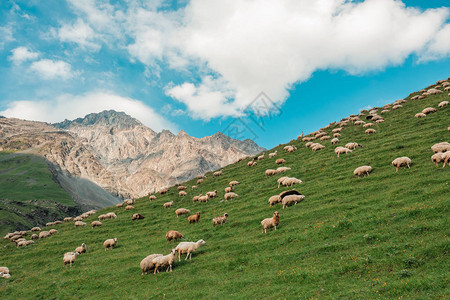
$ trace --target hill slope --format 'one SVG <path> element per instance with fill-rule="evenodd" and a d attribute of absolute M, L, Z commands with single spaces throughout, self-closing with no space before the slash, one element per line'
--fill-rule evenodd
<path fill-rule="evenodd" d="M 49 169 L 49 167 L 43 158 L 35 155 L 14 153 L 0 152 L 0 234 L 4 234 L 9 231 L 14 230 L 25 230 L 37 225 L 43 225 L 49 221 L 59 219 L 66 215 L 75 215 L 80 213 L 79 208 L 66 191 L 54 181 L 54 176 Z"/>
<path fill-rule="evenodd" d="M 102 298 L 107 297 L 144 298 L 302 298 L 407 298 L 424 299 L 444 297 L 449 294 L 448 275 L 450 190 L 448 184 L 450 177 L 450 167 L 436 168 L 430 159 L 430 147 L 435 143 L 450 140 L 449 124 L 450 108 L 446 107 L 422 119 L 414 119 L 414 114 L 429 106 L 437 107 L 439 102 L 450 98 L 446 93 L 404 103 L 402 108 L 384 114 L 385 122 L 374 126 L 376 134 L 368 136 L 361 126 L 347 125 L 342 131 L 339 145 L 356 141 L 364 147 L 337 158 L 329 140 L 321 142 L 327 148 L 314 153 L 299 140 L 292 143 L 299 150 L 287 154 L 281 145 L 275 148 L 279 154 L 270 160 L 267 156 L 251 169 L 245 160 L 225 167 L 221 177 L 214 177 L 209 174 L 196 190 L 187 189 L 188 197 L 180 198 L 175 188 L 151 203 L 145 198 L 136 201 L 134 210 L 128 211 L 113 207 L 100 212 L 114 211 L 119 218 L 105 221 L 102 227 L 92 229 L 88 227 L 76 228 L 71 224 L 59 225 L 57 234 L 22 249 L 17 249 L 7 241 L 3 241 L 0 251 L 0 265 L 9 266 L 13 278 L 0 281 L 1 294 L 7 298 Z M 140 260 L 152 253 L 168 254 L 172 245 L 166 245 L 164 234 L 169 230 L 177 230 L 183 233 L 186 241 L 206 240 L 206 244 L 195 253 L 191 261 L 176 262 L 172 273 L 142 276 L 139 267 Z M 276 180 L 283 175 L 300 178 L 304 183 L 293 187 L 307 196 L 304 202 L 287 208 L 269 207 L 267 198 L 289 188 L 277 188 Z M 72 268 L 62 268 L 62 255 L 85 242 L 89 251 L 79 257 Z M 281 213 L 279 230 L 261 234 L 260 220 L 271 216 L 276 209 Z M 292 170 L 277 176 L 266 178 L 263 171 L 276 167 L 275 158 L 285 158 Z M 181 207 L 202 213 L 199 224 L 189 225 L 185 216 L 176 218 L 174 210 Z M 219 191 L 218 197 L 206 203 L 192 203 L 192 196 L 215 189 Z M 232 179 L 242 183 L 234 188 L 239 197 L 231 201 L 223 202 L 224 189 Z M 400 155 L 412 158 L 413 165 L 396 173 L 391 161 Z M 357 178 L 353 175 L 354 168 L 368 163 L 375 169 L 369 177 Z M 224 226 L 213 227 L 211 219 L 226 212 L 231 216 Z M 118 248 L 105 252 L 102 246 L 104 239 L 119 238 Z M 131 221 L 131 215 L 138 212 L 145 216 L 145 220 Z M 161 204 L 171 200 L 175 202 L 173 207 L 164 210 Z M 195 184 L 195 179 L 184 184 L 189 187 Z M 98 214 L 86 219 L 89 224 Z"/>

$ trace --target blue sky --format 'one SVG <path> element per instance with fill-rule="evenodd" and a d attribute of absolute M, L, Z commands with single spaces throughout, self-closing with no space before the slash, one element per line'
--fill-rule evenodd
<path fill-rule="evenodd" d="M 125 111 L 156 131 L 166 128 L 176 133 L 181 129 L 196 137 L 211 135 L 219 131 L 241 138 L 251 138 L 266 149 L 287 142 L 302 132 L 308 133 L 365 108 L 392 102 L 439 80 L 450 76 L 450 6 L 448 1 L 388 0 L 347 1 L 343 0 L 275 0 L 222 1 L 217 0 L 165 1 L 61 0 L 6 0 L 0 2 L 0 115 L 50 122 L 72 119 L 106 109 Z M 256 98 L 263 91 L 274 105 L 267 107 L 268 99 Z M 245 112 L 260 108 L 249 117 Z M 234 127 L 238 133 L 226 130 Z"/>

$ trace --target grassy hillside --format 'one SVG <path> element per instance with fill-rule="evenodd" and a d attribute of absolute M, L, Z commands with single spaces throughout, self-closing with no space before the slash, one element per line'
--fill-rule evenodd
<path fill-rule="evenodd" d="M 48 166 L 43 158 L 33 155 L 5 152 L 0 152 L 0 234 L 2 235 L 11 230 L 21 229 L 24 230 L 36 225 L 39 222 L 45 222 L 49 220 L 54 220 L 63 216 L 69 211 L 74 211 L 76 214 L 76 205 L 69 195 L 53 180 L 53 176 Z"/>
<path fill-rule="evenodd" d="M 148 199 L 139 199 L 130 212 L 115 207 L 98 212 L 114 211 L 119 218 L 104 221 L 102 227 L 92 229 L 88 226 L 78 229 L 67 223 L 57 226 L 58 233 L 27 248 L 17 249 L 8 241 L 1 240 L 0 265 L 8 266 L 13 274 L 11 279 L 0 280 L 0 292 L 4 298 L 135 298 L 252 298 L 256 299 L 295 298 L 307 299 L 328 298 L 392 299 L 405 298 L 423 299 L 444 298 L 449 295 L 448 262 L 449 247 L 450 167 L 436 168 L 430 159 L 432 144 L 449 140 L 450 106 L 422 119 L 415 119 L 413 115 L 428 106 L 436 107 L 439 102 L 450 98 L 446 93 L 417 101 L 409 101 L 400 109 L 383 114 L 387 122 L 375 125 L 376 134 L 368 136 L 362 127 L 348 126 L 342 131 L 341 146 L 348 142 L 358 142 L 364 146 L 337 159 L 330 141 L 322 142 L 327 148 L 316 153 L 305 147 L 303 141 L 294 141 L 299 150 L 287 154 L 282 145 L 275 148 L 279 155 L 272 159 L 266 158 L 250 169 L 244 161 L 225 167 L 221 177 L 208 176 L 196 190 L 188 189 L 188 197 L 179 198 L 175 188 L 151 203 Z M 185 235 L 185 241 L 205 240 L 206 244 L 195 253 L 191 261 L 176 262 L 172 273 L 142 276 L 139 267 L 140 260 L 152 253 L 168 254 L 172 246 L 165 243 L 165 232 L 176 229 Z M 293 187 L 307 196 L 305 201 L 289 208 L 269 207 L 267 198 L 289 188 L 277 188 L 276 179 L 284 175 L 297 177 L 305 183 Z M 72 268 L 63 268 L 62 259 L 64 252 L 72 251 L 85 241 L 89 251 L 79 257 Z M 276 209 L 280 212 L 281 223 L 278 229 L 262 235 L 260 221 L 271 216 Z M 275 158 L 285 158 L 292 170 L 281 175 L 265 178 L 264 170 L 276 167 Z M 199 224 L 189 225 L 186 216 L 176 217 L 174 211 L 181 206 L 202 214 Z M 400 169 L 397 174 L 390 161 L 399 156 L 408 156 L 414 161 L 410 169 Z M 222 202 L 225 188 L 232 179 L 242 183 L 234 188 L 239 197 L 232 201 Z M 193 195 L 215 190 L 219 190 L 219 197 L 206 203 L 191 202 Z M 352 171 L 362 164 L 370 164 L 374 169 L 370 177 L 356 178 Z M 226 212 L 230 215 L 226 225 L 213 227 L 211 219 Z M 105 252 L 102 246 L 104 239 L 119 238 L 118 248 Z M 130 221 L 133 213 L 143 213 L 145 220 Z M 163 203 L 172 200 L 176 203 L 172 207 L 164 210 Z M 184 184 L 189 187 L 195 184 L 195 179 Z M 99 214 L 85 220 L 89 224 Z"/>

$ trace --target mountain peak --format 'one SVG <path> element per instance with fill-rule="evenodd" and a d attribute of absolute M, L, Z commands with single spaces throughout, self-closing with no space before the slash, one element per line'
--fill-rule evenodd
<path fill-rule="evenodd" d="M 143 124 L 127 114 L 123 112 L 118 112 L 114 110 L 105 110 L 98 113 L 93 113 L 89 114 L 82 118 L 78 118 L 71 121 L 66 119 L 62 122 L 53 124 L 55 126 L 62 129 L 66 129 L 72 126 L 78 125 L 85 126 L 97 125 L 114 126 L 121 128 L 128 128 L 138 126 Z"/>

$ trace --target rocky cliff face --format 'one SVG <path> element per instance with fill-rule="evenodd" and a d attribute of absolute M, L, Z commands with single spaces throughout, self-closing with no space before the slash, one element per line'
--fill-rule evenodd
<path fill-rule="evenodd" d="M 117 198 L 142 197 L 149 193 L 232 163 L 245 156 L 254 155 L 264 150 L 250 140 L 240 141 L 232 139 L 220 132 L 204 138 L 195 138 L 182 131 L 175 135 L 167 130 L 157 133 L 123 112 L 105 111 L 71 121 L 67 120 L 53 125 L 45 123 L 4 118 L 0 118 L 0 149 L 30 152 L 43 156 L 47 159 L 61 185 L 70 193 L 78 203 L 84 207 L 94 206 L 103 207 L 118 202 Z M 98 205 L 93 205 L 94 198 L 98 198 Z M 109 192 L 103 194 L 101 188 Z"/>

